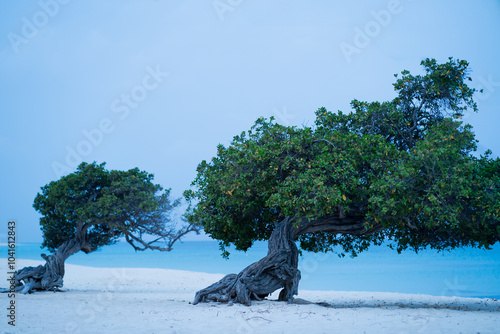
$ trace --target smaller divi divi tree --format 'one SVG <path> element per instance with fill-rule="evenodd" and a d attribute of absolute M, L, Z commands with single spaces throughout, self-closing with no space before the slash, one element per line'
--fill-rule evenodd
<path fill-rule="evenodd" d="M 68 257 L 80 251 L 91 253 L 103 246 L 113 244 L 123 237 L 136 250 L 142 251 L 148 249 L 163 251 L 170 251 L 174 243 L 186 234 L 192 231 L 198 232 L 197 225 L 186 223 L 178 229 L 171 218 L 172 210 L 180 204 L 179 199 L 170 199 L 170 189 L 164 191 L 161 186 L 152 182 L 153 175 L 135 168 L 127 171 L 105 170 L 105 163 L 99 164 L 81 163 L 75 172 L 63 177 L 44 186 L 35 198 L 33 206 L 41 214 L 40 223 L 43 234 L 43 246 L 54 252 L 50 255 L 41 254 L 47 264 L 36 267 L 26 267 L 15 272 L 16 290 L 25 293 L 37 290 L 56 290 L 63 286 L 64 264 Z"/>

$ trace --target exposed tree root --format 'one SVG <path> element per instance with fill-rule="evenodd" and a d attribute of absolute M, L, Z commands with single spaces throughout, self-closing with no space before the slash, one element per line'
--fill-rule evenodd
<path fill-rule="evenodd" d="M 64 268 L 64 262 L 69 256 L 81 250 L 90 252 L 89 245 L 83 244 L 76 239 L 72 239 L 62 244 L 53 254 L 48 256 L 44 254 L 40 254 L 46 261 L 45 265 L 40 265 L 36 267 L 26 267 L 16 271 L 14 275 L 16 286 L 16 291 L 26 294 L 38 290 L 58 291 L 63 286 Z"/>
<path fill-rule="evenodd" d="M 279 296 L 279 300 L 291 302 L 293 298 L 298 292 L 298 285 L 300 278 L 300 272 L 297 268 L 298 264 L 298 251 L 292 237 L 292 228 L 291 219 L 286 219 L 280 222 L 272 234 L 269 240 L 268 253 L 263 259 L 250 265 L 238 274 L 231 274 L 227 275 L 219 281 L 204 289 L 197 292 L 193 304 L 212 301 L 223 302 L 227 302 L 234 301 L 246 305 L 251 305 L 251 300 L 261 300 L 278 289 L 283 288 Z"/>

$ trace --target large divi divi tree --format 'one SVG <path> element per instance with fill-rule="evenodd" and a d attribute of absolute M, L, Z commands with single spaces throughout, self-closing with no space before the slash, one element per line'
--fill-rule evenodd
<path fill-rule="evenodd" d="M 68 175 L 41 188 L 41 193 L 37 194 L 33 206 L 41 214 L 40 223 L 43 234 L 43 245 L 53 253 L 49 255 L 41 254 L 47 264 L 36 267 L 26 267 L 15 272 L 16 290 L 25 293 L 37 290 L 55 290 L 63 286 L 64 262 L 70 256 L 80 251 L 91 253 L 103 246 L 113 244 L 122 237 L 136 250 L 142 251 L 148 249 L 163 251 L 169 251 L 174 243 L 186 234 L 199 229 L 196 225 L 187 223 L 178 228 L 171 218 L 171 213 L 180 203 L 178 199 L 170 199 L 170 189 L 163 190 L 161 186 L 152 182 L 153 175 L 135 168 L 127 171 L 113 170 L 109 171 L 104 168 L 106 163 L 93 164 L 81 163 L 75 172 Z"/>
<path fill-rule="evenodd" d="M 476 142 L 470 125 L 463 124 L 460 119 L 467 110 L 478 111 L 472 96 L 477 92 L 468 86 L 468 62 L 451 58 L 446 63 L 438 64 L 433 58 L 421 61 L 425 72 L 417 76 L 405 71 L 397 75 L 394 86 L 397 96 L 389 103 L 352 101 L 353 113 L 331 113 L 322 107 L 316 113 L 315 127 L 284 126 L 261 117 L 250 130 L 235 137 L 229 147 L 219 146 L 216 156 L 209 162 L 203 161 L 198 167 L 193 189 L 185 192 L 185 197 L 193 203 L 187 216 L 190 222 L 200 223 L 211 237 L 219 240 L 223 252 L 232 243 L 238 250 L 247 250 L 255 240 L 268 240 L 268 254 L 261 260 L 250 265 L 238 274 L 231 274 L 196 294 L 194 304 L 204 301 L 236 302 L 249 305 L 252 299 L 258 300 L 281 288 L 279 299 L 289 301 L 297 294 L 300 273 L 298 269 L 298 246 L 304 250 L 316 252 L 332 250 L 335 246 L 354 256 L 371 245 L 386 242 L 398 252 L 408 249 L 417 250 L 428 247 L 441 250 L 465 246 L 488 248 L 500 239 L 500 160 L 491 158 L 491 152 L 475 156 Z"/>

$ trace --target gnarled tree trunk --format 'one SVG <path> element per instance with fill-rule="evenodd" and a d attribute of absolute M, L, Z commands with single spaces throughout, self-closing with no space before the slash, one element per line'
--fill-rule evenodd
<path fill-rule="evenodd" d="M 55 291 L 63 286 L 64 268 L 64 263 L 67 258 L 81 250 L 86 252 L 90 252 L 89 246 L 76 239 L 72 239 L 65 242 L 51 255 L 41 254 L 42 258 L 46 259 L 46 264 L 35 267 L 26 267 L 15 272 L 14 276 L 16 284 L 16 291 L 23 293 L 28 293 L 37 290 L 50 290 Z"/>
<path fill-rule="evenodd" d="M 299 235 L 318 232 L 343 233 L 353 235 L 366 235 L 380 231 L 385 227 L 376 222 L 372 228 L 367 229 L 363 223 L 367 220 L 362 216 L 344 214 L 342 208 L 338 208 L 337 213 L 311 221 L 304 219 L 298 224 L 293 224 L 293 219 L 288 217 L 278 224 L 270 236 L 268 253 L 263 259 L 250 265 L 238 274 L 229 274 L 219 281 L 204 289 L 197 292 L 193 304 L 212 301 L 225 302 L 234 301 L 249 306 L 252 300 L 261 300 L 278 289 L 283 288 L 279 295 L 279 301 L 293 302 L 293 296 L 298 294 L 298 286 L 301 275 L 298 269 L 298 249 L 294 242 Z"/>
<path fill-rule="evenodd" d="M 252 300 L 261 300 L 278 289 L 283 288 L 279 296 L 279 300 L 291 302 L 293 298 L 298 292 L 298 284 L 301 276 L 298 268 L 298 250 L 294 242 L 295 232 L 296 229 L 292 226 L 292 219 L 287 218 L 278 224 L 276 228 L 272 233 L 268 242 L 268 253 L 263 259 L 250 265 L 238 274 L 230 274 L 226 276 L 218 282 L 204 289 L 197 292 L 193 304 L 210 301 L 227 302 L 234 301 L 246 305 L 250 305 Z"/>

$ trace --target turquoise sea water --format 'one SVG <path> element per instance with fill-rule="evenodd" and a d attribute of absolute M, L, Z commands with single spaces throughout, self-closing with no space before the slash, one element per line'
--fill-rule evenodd
<path fill-rule="evenodd" d="M 423 251 L 416 254 L 410 251 L 400 254 L 385 246 L 373 247 L 356 258 L 340 258 L 332 253 L 324 254 L 304 253 L 299 262 L 299 268 L 302 274 L 299 289 L 314 290 L 365 291 L 394 292 L 451 296 L 500 298 L 500 246 L 498 242 L 493 249 L 488 251 L 469 248 L 440 253 L 430 250 Z M 104 247 L 98 251 L 90 254 L 78 253 L 68 258 L 67 263 L 95 267 L 120 267 L 176 269 L 212 273 L 237 273 L 248 265 L 262 258 L 267 253 L 267 243 L 263 242 L 257 243 L 246 253 L 233 250 L 228 261 L 222 258 L 216 241 L 190 241 L 176 244 L 172 252 L 161 252 L 155 251 L 135 252 L 126 242 Z M 27 243 L 16 246 L 16 258 L 41 260 L 40 254 L 48 251 L 40 249 L 39 243 Z M 6 258 L 7 246 L 0 246 L 0 258 Z M 6 268 L 2 262 L 0 268 Z"/>

